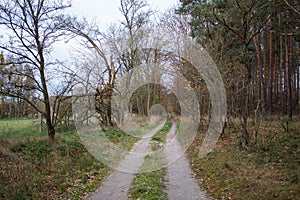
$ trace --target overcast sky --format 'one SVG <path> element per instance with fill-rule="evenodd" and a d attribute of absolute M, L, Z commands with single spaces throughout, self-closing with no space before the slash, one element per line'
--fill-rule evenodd
<path fill-rule="evenodd" d="M 104 32 L 108 27 L 108 26 L 114 23 L 118 23 L 118 21 L 123 20 L 122 16 L 119 10 L 120 4 L 120 0 L 72 0 L 72 7 L 68 11 L 69 13 L 79 17 L 85 17 L 91 20 L 96 19 L 99 24 L 99 26 Z M 52 56 L 61 60 L 66 60 L 70 55 L 70 47 L 74 46 L 74 43 L 72 41 L 67 44 L 61 41 L 54 45 L 54 51 Z M 154 10 L 158 12 L 162 12 L 167 9 L 173 7 L 178 4 L 179 0 L 146 0 L 152 10 Z"/>
<path fill-rule="evenodd" d="M 72 7 L 70 10 L 70 12 L 76 15 L 83 16 L 90 18 L 94 17 L 98 19 L 100 23 L 100 24 L 105 26 L 117 21 L 121 19 L 121 15 L 119 10 L 120 4 L 120 0 L 72 0 Z M 148 4 L 152 7 L 150 8 L 154 10 L 162 11 L 171 7 L 175 5 L 180 1 L 178 0 L 147 0 Z"/>

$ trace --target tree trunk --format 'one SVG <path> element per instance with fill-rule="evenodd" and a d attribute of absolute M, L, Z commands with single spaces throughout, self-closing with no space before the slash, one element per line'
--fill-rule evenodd
<path fill-rule="evenodd" d="M 46 121 L 48 133 L 48 136 L 49 140 L 53 141 L 55 138 L 55 129 L 52 123 L 52 122 L 51 118 L 47 118 Z"/>
<path fill-rule="evenodd" d="M 289 47 L 289 39 L 287 31 L 285 33 L 286 53 L 286 61 L 285 72 L 286 80 L 285 84 L 286 92 L 287 110 L 288 117 L 291 119 L 292 118 L 291 101 L 291 81 L 290 68 L 290 64 Z"/>
<path fill-rule="evenodd" d="M 149 83 L 147 86 L 147 100 L 146 111 L 146 115 L 148 115 L 149 117 L 150 113 L 150 108 L 151 94 L 151 88 Z"/>
<path fill-rule="evenodd" d="M 112 103 L 111 105 L 112 97 L 112 89 L 110 89 L 108 98 L 107 107 L 107 126 L 113 126 L 112 117 Z"/>
<path fill-rule="evenodd" d="M 292 83 L 292 69 L 291 71 L 292 63 L 292 58 L 293 46 L 292 42 L 293 38 L 291 33 L 289 40 L 289 48 L 288 58 L 289 62 L 288 69 L 288 88 L 289 92 L 288 99 L 288 116 L 290 120 L 292 120 L 293 112 L 293 101 L 292 94 L 293 96 Z"/>
<path fill-rule="evenodd" d="M 280 64 L 279 68 L 280 76 L 279 75 L 280 79 L 279 84 L 280 84 L 279 91 L 281 95 L 281 114 L 283 115 L 285 112 L 285 103 L 284 96 L 285 98 L 284 91 L 285 90 L 283 86 L 285 84 L 284 67 L 284 57 L 283 42 L 283 38 L 281 33 L 280 38 Z"/>
<path fill-rule="evenodd" d="M 283 114 L 287 114 L 288 112 L 288 99 L 287 101 L 288 97 L 288 70 L 289 66 L 288 51 L 288 42 L 287 29 L 285 32 L 285 61 L 284 78 L 284 101 L 285 113 Z"/>
<path fill-rule="evenodd" d="M 53 140 L 55 136 L 55 132 L 54 125 L 52 119 L 52 114 L 51 109 L 50 100 L 47 88 L 46 80 L 45 75 L 43 70 L 41 73 L 41 79 L 43 87 L 43 91 L 44 99 L 45 110 L 44 117 L 46 118 L 46 122 L 48 131 L 48 135 L 50 140 Z"/>
<path fill-rule="evenodd" d="M 245 43 L 244 46 L 244 60 L 246 71 L 247 69 L 246 76 L 245 93 L 243 114 L 242 123 L 243 130 L 241 135 L 240 142 L 240 147 L 243 149 L 247 149 L 248 146 L 250 142 L 250 138 L 248 130 L 248 124 L 249 110 L 249 106 L 250 94 L 252 90 L 252 86 L 251 82 L 252 78 L 252 70 L 249 61 L 249 50 L 247 45 Z"/>
<path fill-rule="evenodd" d="M 268 66 L 267 55 L 267 42 L 266 32 L 264 32 L 263 35 L 263 66 L 261 68 L 261 73 L 262 85 L 263 93 L 263 97 L 265 101 L 265 104 L 261 106 L 267 107 L 266 108 L 266 111 L 269 110 L 269 104 L 267 102 L 267 81 L 265 81 L 265 79 L 267 80 L 267 70 Z"/>
<path fill-rule="evenodd" d="M 271 30 L 269 34 L 269 107 L 269 114 L 271 115 L 273 111 L 273 67 L 274 69 L 273 62 L 273 35 L 272 30 Z M 272 18 L 270 20 L 270 29 L 272 29 Z"/>
<path fill-rule="evenodd" d="M 260 39 L 260 35 L 258 35 L 258 39 L 256 39 L 256 37 L 253 38 L 255 47 L 256 48 L 256 52 L 257 66 L 259 70 L 259 82 L 257 81 L 258 88 L 259 92 L 259 94 L 261 101 L 262 109 L 264 112 L 265 104 L 265 96 L 264 83 L 263 66 L 261 62 L 261 46 L 260 48 L 261 43 Z M 254 35 L 255 31 L 253 28 L 253 33 Z M 257 78 L 258 80 L 258 77 Z"/>
<path fill-rule="evenodd" d="M 300 69 L 298 66 L 296 69 L 296 77 L 297 75 L 296 82 L 296 109 L 294 109 L 298 112 L 295 114 L 299 114 L 299 105 L 300 89 Z M 300 58 L 300 46 L 298 42 L 297 45 L 297 57 Z"/>
<path fill-rule="evenodd" d="M 278 85 L 279 87 L 278 82 L 278 69 L 280 65 L 279 64 L 280 60 L 278 58 L 278 53 L 277 53 L 275 54 L 274 55 L 274 84 L 273 82 L 274 86 L 273 85 L 274 89 L 274 97 L 273 95 L 274 101 L 274 113 L 275 111 L 277 116 L 279 114 L 278 109 L 279 111 L 278 104 Z M 277 44 L 274 45 L 277 46 Z"/>

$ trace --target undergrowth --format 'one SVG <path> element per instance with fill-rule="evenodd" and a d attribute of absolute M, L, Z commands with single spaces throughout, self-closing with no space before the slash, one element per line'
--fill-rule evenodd
<path fill-rule="evenodd" d="M 199 159 L 199 146 L 203 142 L 204 135 L 199 133 L 187 153 L 193 169 L 205 190 L 214 198 L 219 199 L 263 200 L 284 199 L 299 199 L 300 195 L 300 175 L 300 170 L 299 166 L 300 162 L 300 146 L 299 122 L 295 122 L 289 132 L 282 129 L 278 123 L 273 123 L 264 122 L 261 126 L 259 137 L 256 144 L 252 144 L 247 151 L 240 151 L 236 144 L 236 136 L 234 133 L 228 134 L 219 141 L 215 150 L 203 159 Z"/>

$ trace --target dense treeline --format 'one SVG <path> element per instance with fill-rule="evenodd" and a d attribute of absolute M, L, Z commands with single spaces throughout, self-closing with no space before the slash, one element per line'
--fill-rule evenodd
<path fill-rule="evenodd" d="M 299 44 L 300 40 L 299 29 L 300 22 L 299 17 L 299 11 L 300 5 L 298 1 L 292 1 L 236 0 L 215 0 L 211 1 L 181 0 L 181 4 L 178 13 L 185 14 L 190 16 L 191 33 L 210 54 L 214 59 L 223 75 L 223 79 L 226 86 L 227 92 L 228 112 L 229 116 L 240 117 L 243 130 L 241 132 L 239 139 L 240 146 L 245 149 L 250 143 L 251 135 L 249 128 L 249 118 L 254 117 L 256 122 L 258 115 L 268 115 L 287 116 L 291 120 L 294 115 L 299 115 L 299 75 L 300 71 L 299 62 Z"/>
<path fill-rule="evenodd" d="M 35 113 L 37 117 L 37 114 L 29 104 L 19 99 L 15 98 L 2 98 L 0 105 L 0 119 L 13 119 L 26 118 L 30 118 L 34 117 Z"/>
<path fill-rule="evenodd" d="M 192 29 L 192 36 L 197 38 L 198 40 L 214 58 L 224 77 L 224 81 L 227 86 L 228 96 L 229 114 L 234 115 L 241 114 L 245 105 L 243 97 L 243 89 L 247 87 L 247 78 L 250 77 L 249 104 L 249 114 L 253 116 L 256 107 L 264 113 L 280 115 L 288 115 L 290 119 L 295 115 L 299 114 L 299 77 L 300 69 L 299 65 L 300 47 L 300 29 L 300 15 L 296 12 L 300 7 L 299 1 L 289 1 L 288 5 L 285 1 L 239 0 L 206 1 L 181 0 L 181 9 L 178 9 L 179 13 L 188 14 L 192 16 L 190 22 Z"/>
<path fill-rule="evenodd" d="M 8 68 L 0 68 L 2 70 L 0 76 L 1 77 L 0 81 L 0 85 L 2 90 L 11 91 L 17 94 L 23 94 L 27 99 L 31 100 L 36 103 L 37 101 L 35 92 L 30 88 L 34 88 L 34 81 L 28 77 L 33 77 L 33 70 L 30 66 L 26 65 L 22 66 L 23 65 L 12 65 Z M 25 118 L 32 117 L 37 114 L 31 106 L 23 99 L 16 96 L 9 96 L 1 95 L 0 104 L 0 119 L 8 119 Z M 0 64 L 5 62 L 4 56 L 0 53 Z M 24 72 L 27 76 L 23 75 Z"/>

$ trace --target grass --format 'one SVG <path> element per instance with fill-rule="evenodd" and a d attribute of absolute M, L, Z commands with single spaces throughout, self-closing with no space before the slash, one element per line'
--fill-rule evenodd
<path fill-rule="evenodd" d="M 100 186 L 101 182 L 108 173 L 110 169 L 95 159 L 85 148 L 81 142 L 79 136 L 75 131 L 71 131 L 57 134 L 55 141 L 49 142 L 46 131 L 38 134 L 38 127 L 34 120 L 1 120 L 0 126 L 0 199 L 61 199 L 82 199 L 88 192 L 93 191 Z M 123 148 L 129 150 L 138 139 L 134 137 L 117 130 L 111 129 L 106 129 L 105 132 L 111 141 L 119 145 Z M 148 129 L 144 127 L 140 129 Z"/>
<path fill-rule="evenodd" d="M 30 120 L 28 119 L 24 119 L 22 120 L 0 120 L 0 138 L 20 138 L 37 137 L 41 136 L 46 135 L 46 132 L 39 133 L 38 131 L 38 127 L 37 120 L 35 119 Z"/>
<path fill-rule="evenodd" d="M 45 125 L 45 123 L 42 128 L 42 132 L 39 132 L 39 128 L 38 121 L 37 119 L 19 119 L 17 120 L 0 120 L 0 138 L 5 139 L 3 138 L 10 139 L 17 139 L 15 138 L 22 139 L 33 138 L 45 136 L 47 135 L 47 131 Z M 68 132 L 68 131 L 64 125 L 57 125 L 56 130 L 57 134 L 61 133 Z M 75 129 L 74 125 L 70 125 L 69 130 L 73 130 Z"/>
<path fill-rule="evenodd" d="M 251 200 L 259 199 L 263 200 L 284 199 L 299 199 L 300 195 L 300 166 L 300 136 L 299 132 L 300 128 L 300 122 L 295 122 L 291 124 L 289 133 L 281 127 L 279 123 L 271 122 L 263 122 L 261 125 L 261 131 L 256 145 L 253 144 L 247 151 L 239 151 L 236 145 L 236 134 L 227 134 L 225 138 L 220 139 L 215 150 L 206 157 L 202 159 L 198 158 L 199 149 L 199 145 L 201 145 L 204 135 L 199 133 L 192 145 L 188 150 L 188 156 L 193 170 L 197 177 L 201 181 L 204 188 L 211 196 L 217 199 L 239 199 Z"/>
<path fill-rule="evenodd" d="M 164 186 L 166 171 L 165 169 L 160 169 L 160 170 L 149 172 L 136 174 L 138 175 L 135 178 L 129 191 L 130 197 L 130 198 L 135 200 L 139 199 L 148 200 L 168 200 L 167 195 L 165 191 L 162 189 L 166 186 Z M 153 155 L 151 156 L 147 155 L 144 160 L 144 162 L 141 167 L 141 171 L 142 170 L 152 169 L 151 168 L 153 164 L 158 165 L 162 165 L 163 159 L 157 155 Z"/>
<path fill-rule="evenodd" d="M 167 120 L 165 124 L 161 130 L 152 137 L 151 142 L 151 147 L 153 151 L 155 151 L 162 148 L 164 143 L 165 143 L 166 135 L 169 131 L 171 129 L 172 123 L 170 120 Z"/>
<path fill-rule="evenodd" d="M 36 140 L 21 141 L 2 139 L 0 142 L 1 151 L 0 170 L 1 187 L 0 185 L 0 199 L 78 199 L 99 185 L 108 171 L 106 167 L 93 158 L 84 148 L 75 132 L 70 132 L 65 134 L 65 138 L 58 136 L 55 141 L 51 142 L 46 138 L 40 138 Z"/>
<path fill-rule="evenodd" d="M 121 148 L 128 151 L 133 147 L 134 143 L 135 143 L 140 139 L 138 138 L 133 136 L 118 130 L 111 128 L 112 129 L 108 129 L 104 130 L 104 132 L 108 139 L 112 142 L 117 145 Z"/>
<path fill-rule="evenodd" d="M 151 171 L 137 174 L 133 182 L 129 191 L 130 198 L 135 200 L 139 199 L 148 200 L 167 200 L 167 194 L 164 190 L 165 186 L 164 185 L 166 173 L 166 169 L 164 168 L 154 171 L 149 170 L 159 168 L 159 166 L 164 166 L 164 158 L 159 154 L 154 154 L 145 156 L 144 161 L 141 167 L 140 171 Z M 173 123 L 169 120 L 167 120 L 164 126 L 158 133 L 154 135 L 152 139 L 152 143 L 151 147 L 153 151 L 160 149 L 157 144 L 157 142 L 161 143 L 165 143 L 165 138 Z"/>
<path fill-rule="evenodd" d="M 84 147 L 75 131 L 71 131 L 57 134 L 55 141 L 51 142 L 47 139 L 46 132 L 38 133 L 38 129 L 33 120 L 15 120 L 13 121 L 0 121 L 0 199 L 81 199 L 90 191 L 95 190 L 100 184 L 109 171 L 107 167 L 97 161 Z M 260 199 L 264 200 L 279 199 L 299 199 L 300 195 L 300 170 L 299 166 L 300 162 L 300 122 L 289 122 L 289 133 L 278 121 L 267 122 L 261 122 L 261 127 L 256 146 L 252 145 L 247 151 L 239 151 L 236 145 L 237 134 L 229 130 L 224 137 L 220 139 L 215 150 L 203 159 L 199 159 L 198 154 L 204 135 L 199 133 L 187 153 L 193 170 L 207 192 L 216 199 L 244 199 L 249 200 Z M 131 199 L 168 199 L 163 189 L 166 170 L 162 169 L 157 171 L 138 174 L 134 181 L 130 190 Z M 125 149 L 130 149 L 137 139 L 119 131 L 107 128 L 106 133 L 111 140 Z M 153 156 L 146 156 L 142 168 L 147 169 L 164 161 L 162 157 Z M 152 141 L 164 143 L 165 134 L 168 130 L 168 121 L 163 130 L 154 136 Z M 147 123 L 142 129 L 151 128 Z M 157 151 L 157 147 L 152 145 L 152 149 Z"/>
<path fill-rule="evenodd" d="M 139 117 L 135 117 L 137 116 L 133 117 L 132 121 L 127 121 L 125 126 L 124 128 L 129 135 L 140 138 L 142 136 L 147 132 L 157 126 L 161 123 L 162 119 L 157 117 L 157 118 Z"/>
<path fill-rule="evenodd" d="M 133 146 L 136 142 L 140 140 L 140 136 L 141 136 L 155 127 L 161 122 L 159 119 L 155 121 L 149 123 L 149 119 L 144 117 L 145 118 L 138 117 L 134 119 L 136 120 L 136 122 L 139 126 L 139 127 L 132 130 L 128 133 L 123 132 L 114 128 L 106 129 L 104 131 L 105 134 L 110 141 L 117 145 L 122 149 L 127 150 L 125 151 L 130 151 Z M 163 130 L 165 127 L 164 125 Z"/>

